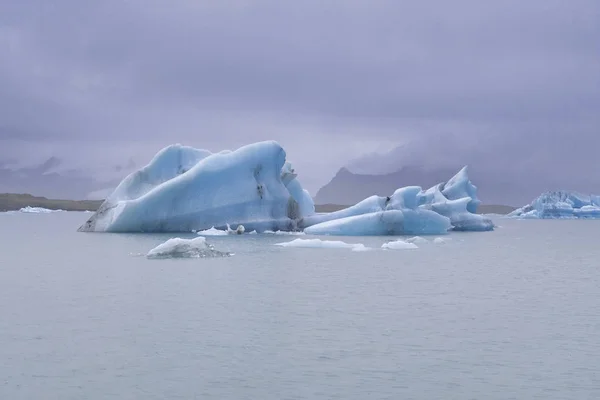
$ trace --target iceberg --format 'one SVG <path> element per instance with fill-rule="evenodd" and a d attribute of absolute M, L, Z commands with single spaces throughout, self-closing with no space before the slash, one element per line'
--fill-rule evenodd
<path fill-rule="evenodd" d="M 506 216 L 511 218 L 532 219 L 574 219 L 578 218 L 587 219 L 600 219 L 600 196 L 590 195 L 585 195 L 577 192 L 561 191 L 550 191 L 544 193 L 527 205 L 516 210 Z"/>
<path fill-rule="evenodd" d="M 192 239 L 172 238 L 150 250 L 147 255 L 147 258 L 152 259 L 186 258 L 206 258 L 227 257 L 232 255 L 231 253 L 216 251 L 213 246 L 207 243 L 205 237 L 198 237 Z"/>
<path fill-rule="evenodd" d="M 202 231 L 212 228 L 226 230 L 228 225 L 235 226 L 243 225 L 245 230 L 261 232 L 265 230 L 295 230 L 299 219 L 310 216 L 314 209 L 311 197 L 303 190 L 286 158 L 285 150 L 276 142 L 268 141 L 248 145 L 233 151 L 225 151 L 213 154 L 208 151 L 180 145 L 172 145 L 160 151 L 148 165 L 126 177 L 100 207 L 78 230 L 89 232 L 179 232 Z"/>
<path fill-rule="evenodd" d="M 223 151 L 216 153 L 177 144 L 166 147 L 157 153 L 149 164 L 126 177 L 78 230 L 86 232 L 197 232 L 201 236 L 251 232 L 302 232 L 315 235 L 361 236 L 366 235 L 441 235 L 451 230 L 470 231 L 494 230 L 494 226 L 490 218 L 475 214 L 480 201 L 477 197 L 477 188 L 470 182 L 466 166 L 449 180 L 426 190 L 418 186 L 400 187 L 390 197 L 372 196 L 348 208 L 330 213 L 316 213 L 312 197 L 302 186 L 283 148 L 276 141 L 265 141 L 244 146 L 234 151 Z M 595 210 L 581 210 L 593 215 Z"/>
<path fill-rule="evenodd" d="M 397 189 L 390 197 L 372 196 L 351 207 L 327 214 L 314 214 L 301 220 L 301 225 L 306 233 L 318 235 L 430 235 L 446 234 L 448 230 L 463 231 L 489 231 L 495 229 L 492 220 L 482 215 L 475 214 L 480 201 L 476 196 L 477 188 L 470 182 L 466 166 L 446 183 L 441 183 L 425 191 L 416 185 Z"/>

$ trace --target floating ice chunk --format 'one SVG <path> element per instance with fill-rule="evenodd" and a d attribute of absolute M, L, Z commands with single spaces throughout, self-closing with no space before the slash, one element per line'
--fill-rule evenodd
<path fill-rule="evenodd" d="M 405 241 L 409 243 L 420 244 L 425 244 L 429 243 L 429 240 L 419 236 L 414 236 L 416 237 L 407 238 Z"/>
<path fill-rule="evenodd" d="M 413 235 L 442 234 L 446 233 L 451 226 L 449 219 L 432 211 L 419 209 L 415 210 L 405 209 L 404 211 L 396 210 L 383 211 L 343 218 L 333 220 L 314 225 L 305 229 L 306 234 L 319 235 L 358 236 L 401 235 Z"/>
<path fill-rule="evenodd" d="M 297 220 L 310 215 L 303 215 L 304 211 L 310 212 L 311 202 L 295 178 L 281 172 L 285 164 L 286 154 L 282 147 L 274 141 L 266 141 L 245 146 L 235 151 L 212 154 L 204 150 L 198 150 L 181 146 L 170 146 L 159 153 L 149 165 L 127 177 L 113 193 L 79 230 L 85 231 L 134 232 L 189 232 L 193 230 L 205 230 L 211 227 L 224 228 L 227 222 L 234 226 L 243 225 L 248 230 L 293 230 L 297 224 Z M 282 181 L 283 174 L 288 187 Z"/>
<path fill-rule="evenodd" d="M 368 249 L 364 245 L 360 243 L 356 244 L 352 244 L 341 241 L 330 240 L 312 239 L 296 239 L 289 242 L 277 243 L 277 246 L 285 247 L 306 248 L 315 248 L 338 249 L 350 249 L 354 251 L 364 251 Z"/>
<path fill-rule="evenodd" d="M 438 237 L 433 240 L 433 243 L 438 244 L 442 244 L 446 243 L 446 240 L 440 237 Z"/>
<path fill-rule="evenodd" d="M 384 249 L 400 250 L 417 249 L 418 247 L 416 244 L 407 242 L 402 240 L 395 240 L 397 241 L 393 241 L 385 243 L 381 246 Z"/>
<path fill-rule="evenodd" d="M 210 229 L 199 231 L 198 230 L 197 235 L 202 236 L 225 236 L 229 234 L 228 231 L 222 230 L 217 229 L 213 227 L 210 228 Z"/>
<path fill-rule="evenodd" d="M 198 237 L 192 239 L 172 238 L 154 248 L 147 253 L 147 258 L 152 259 L 185 258 L 205 258 L 226 257 L 231 256 L 231 253 L 216 251 L 213 246 L 207 243 L 205 237 Z"/>
<path fill-rule="evenodd" d="M 577 192 L 559 191 L 545 192 L 537 198 L 530 204 L 516 210 L 509 214 L 508 217 L 512 217 L 526 219 L 551 219 L 576 218 L 593 219 L 600 218 L 600 196 L 588 196 Z"/>
<path fill-rule="evenodd" d="M 60 212 L 64 212 L 64 210 L 53 210 L 40 207 L 33 207 L 27 206 L 25 207 L 20 209 L 19 212 L 24 213 L 31 213 L 38 214 L 42 213 L 44 214 L 49 213 Z"/>
<path fill-rule="evenodd" d="M 372 248 L 364 246 L 364 244 L 360 243 L 358 244 L 356 244 L 351 250 L 351 251 L 358 252 L 362 252 L 374 250 Z"/>

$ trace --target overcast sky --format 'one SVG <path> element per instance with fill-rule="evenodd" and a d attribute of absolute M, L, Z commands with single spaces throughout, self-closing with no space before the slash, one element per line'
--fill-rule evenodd
<path fill-rule="evenodd" d="M 348 164 L 363 172 L 386 172 L 413 161 L 429 165 L 477 160 L 518 173 L 519 169 L 532 168 L 541 175 L 555 174 L 582 179 L 598 174 L 600 139 L 600 0 L 406 1 L 305 0 L 297 1 L 101 0 L 0 0 L 0 162 L 14 167 L 39 163 L 52 155 L 65 159 L 64 168 L 88 168 L 99 176 L 132 159 L 140 166 L 165 144 L 178 142 L 215 151 L 265 139 L 279 140 L 311 193 L 327 182 L 340 167 Z M 413 150 L 373 156 L 412 141 Z"/>

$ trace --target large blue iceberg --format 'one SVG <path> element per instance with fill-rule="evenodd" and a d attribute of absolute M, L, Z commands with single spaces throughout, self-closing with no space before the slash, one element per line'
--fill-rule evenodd
<path fill-rule="evenodd" d="M 301 185 L 291 164 L 286 161 L 286 152 L 277 142 L 267 141 L 244 146 L 237 150 L 214 153 L 179 145 L 172 145 L 160 151 L 148 165 L 126 177 L 93 215 L 80 227 L 79 231 L 114 232 L 179 232 L 200 231 L 212 228 L 223 229 L 243 225 L 246 231 L 289 231 L 302 230 L 310 234 L 335 235 L 410 235 L 445 234 L 448 230 L 477 231 L 493 230 L 494 226 L 491 220 L 475 213 L 479 204 L 476 194 L 477 189 L 469 180 L 466 167 L 448 181 L 424 191 L 418 186 L 399 188 L 389 197 L 372 196 L 351 207 L 333 213 L 317 214 L 312 197 Z"/>
<path fill-rule="evenodd" d="M 509 214 L 508 217 L 528 219 L 573 219 L 577 218 L 592 219 L 600 219 L 600 196 L 586 195 L 577 192 L 561 191 L 551 191 L 542 194 L 530 204 L 516 210 Z"/>
<path fill-rule="evenodd" d="M 83 231 L 122 232 L 186 232 L 211 228 L 226 229 L 228 223 L 233 226 L 242 225 L 248 230 L 295 230 L 299 219 L 315 212 L 311 197 L 302 189 L 290 164 L 286 162 L 286 153 L 280 145 L 273 141 L 250 144 L 232 152 L 226 151 L 214 154 L 207 151 L 179 145 L 170 146 L 160 151 L 148 165 L 126 177 L 95 213 L 78 230 Z"/>

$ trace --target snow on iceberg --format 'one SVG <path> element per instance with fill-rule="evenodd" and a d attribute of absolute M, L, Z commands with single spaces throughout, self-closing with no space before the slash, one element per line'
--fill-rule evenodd
<path fill-rule="evenodd" d="M 561 191 L 550 191 L 544 193 L 537 198 L 530 204 L 516 210 L 507 215 L 507 217 L 529 219 L 572 219 L 576 218 L 591 219 L 600 219 L 600 196 L 586 195 L 577 192 Z"/>
<path fill-rule="evenodd" d="M 234 226 L 243 225 L 246 230 L 295 230 L 298 220 L 314 212 L 314 205 L 308 193 L 303 190 L 286 158 L 285 150 L 274 140 L 247 145 L 233 152 L 227 151 L 213 154 L 207 151 L 179 145 L 170 146 L 160 151 L 148 165 L 126 177 L 100 207 L 78 230 L 83 231 L 118 232 L 185 232 L 206 230 L 211 228 L 226 229 L 227 224 Z"/>
<path fill-rule="evenodd" d="M 351 207 L 327 214 L 316 214 L 302 219 L 301 224 L 307 234 L 332 235 L 420 235 L 445 234 L 450 229 L 458 231 L 488 231 L 494 229 L 494 224 L 489 218 L 475 213 L 480 202 L 476 195 L 477 188 L 469 181 L 466 166 L 446 183 L 439 184 L 425 191 L 416 185 L 397 189 L 391 197 L 372 196 Z"/>
<path fill-rule="evenodd" d="M 365 251 L 369 249 L 361 243 L 353 244 L 348 243 L 341 241 L 330 240 L 312 239 L 296 239 L 289 242 L 276 243 L 277 246 L 285 247 L 304 248 L 315 248 L 338 249 L 349 249 L 353 251 Z"/>
<path fill-rule="evenodd" d="M 227 257 L 232 255 L 231 253 L 216 251 L 213 246 L 207 243 L 205 237 L 198 237 L 192 239 L 172 238 L 154 248 L 147 253 L 147 258 L 152 259 L 185 258 L 206 258 Z"/>

